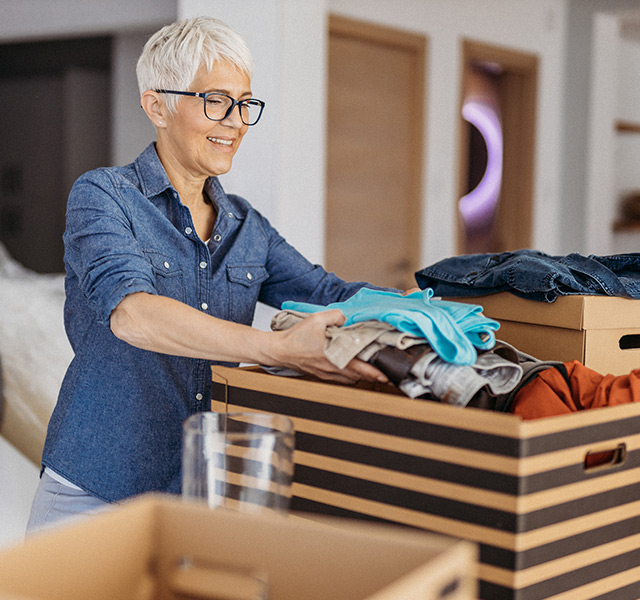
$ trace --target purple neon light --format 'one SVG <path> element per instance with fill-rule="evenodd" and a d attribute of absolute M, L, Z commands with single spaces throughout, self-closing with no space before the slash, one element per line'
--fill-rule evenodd
<path fill-rule="evenodd" d="M 503 156 L 503 136 L 499 117 L 494 107 L 484 101 L 470 100 L 463 103 L 462 114 L 464 119 L 476 127 L 484 139 L 487 149 L 487 166 L 481 182 L 470 192 L 459 200 L 459 211 L 467 228 L 475 229 L 489 224 L 495 212 L 498 203 L 502 178 Z"/>

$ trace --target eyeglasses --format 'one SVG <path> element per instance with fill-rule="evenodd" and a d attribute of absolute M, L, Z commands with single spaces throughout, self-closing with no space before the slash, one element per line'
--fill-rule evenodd
<path fill-rule="evenodd" d="M 242 122 L 246 125 L 251 126 L 256 124 L 260 118 L 265 105 L 263 101 L 253 98 L 237 100 L 227 95 L 217 92 L 202 93 L 161 89 L 153 90 L 158 93 L 173 94 L 203 98 L 204 102 L 204 114 L 209 120 L 216 121 L 221 121 L 227 118 L 231 113 L 236 105 L 239 107 L 239 111 Z"/>

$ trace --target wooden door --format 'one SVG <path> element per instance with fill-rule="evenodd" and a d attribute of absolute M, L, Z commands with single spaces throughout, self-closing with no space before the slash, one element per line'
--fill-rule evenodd
<path fill-rule="evenodd" d="M 364 280 L 380 285 L 406 288 L 415 286 L 414 272 L 419 268 L 422 191 L 422 159 L 425 82 L 426 41 L 423 36 L 334 16 L 329 21 L 328 130 L 327 150 L 326 267 L 346 280 Z"/>

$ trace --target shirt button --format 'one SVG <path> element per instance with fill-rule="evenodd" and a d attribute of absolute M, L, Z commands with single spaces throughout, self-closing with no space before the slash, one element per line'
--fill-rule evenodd
<path fill-rule="evenodd" d="M 201 401 L 203 398 L 203 394 L 199 393 L 197 393 L 195 397 L 197 401 Z"/>
<path fill-rule="evenodd" d="M 221 240 L 221 236 L 218 234 L 217 234 L 213 236 L 213 240 L 217 242 L 219 242 Z"/>
<path fill-rule="evenodd" d="M 171 268 L 170 267 L 170 266 L 169 262 L 165 261 L 163 264 L 163 266 L 167 269 Z"/>
<path fill-rule="evenodd" d="M 207 266 L 207 262 L 205 261 L 201 261 L 199 264 L 200 268 L 205 269 Z M 165 264 L 167 263 L 164 264 L 167 266 L 169 266 Z"/>
<path fill-rule="evenodd" d="M 185 227 L 185 234 L 190 235 L 192 232 L 193 231 L 191 227 L 187 227 L 186 229 Z"/>
<path fill-rule="evenodd" d="M 232 212 L 228 212 L 227 215 L 228 217 L 233 219 L 234 218 L 234 214 Z"/>
<path fill-rule="evenodd" d="M 252 274 L 248 272 L 246 275 L 246 276 L 248 280 L 252 280 L 253 279 Z"/>
<path fill-rule="evenodd" d="M 203 302 L 202 304 L 201 302 L 201 306 L 202 310 L 207 310 L 208 308 L 208 304 L 206 302 Z"/>

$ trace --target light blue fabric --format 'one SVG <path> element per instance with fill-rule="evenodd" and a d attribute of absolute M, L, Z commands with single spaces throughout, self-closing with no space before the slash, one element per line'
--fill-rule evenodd
<path fill-rule="evenodd" d="M 456 364 L 473 364 L 477 357 L 476 347 L 485 350 L 492 348 L 495 343 L 495 332 L 499 327 L 499 323 L 484 316 L 480 306 L 432 299 L 433 291 L 429 288 L 405 296 L 398 293 L 367 289 L 362 289 L 346 301 L 338 302 L 323 306 L 299 302 L 287 301 L 282 304 L 282 310 L 294 310 L 310 313 L 333 309 L 340 309 L 346 317 L 345 326 L 368 320 L 376 320 L 389 323 L 399 330 L 426 339 L 434 350 L 443 360 Z"/>
<path fill-rule="evenodd" d="M 495 345 L 495 336 L 494 331 L 499 328 L 499 323 L 482 315 L 482 307 L 478 305 L 440 300 L 431 300 L 430 302 L 431 306 L 443 310 L 449 314 L 462 329 L 465 334 L 476 348 L 483 350 L 489 350 Z M 432 289 L 429 289 L 429 298 L 433 295 Z"/>

